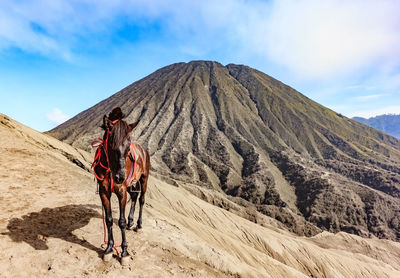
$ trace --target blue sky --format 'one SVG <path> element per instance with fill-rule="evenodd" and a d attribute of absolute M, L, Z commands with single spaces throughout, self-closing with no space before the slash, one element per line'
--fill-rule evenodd
<path fill-rule="evenodd" d="M 48 130 L 137 80 L 166 65 L 177 62 L 196 60 L 214 60 L 226 64 L 230 63 L 245 64 L 260 70 L 291 86 L 317 102 L 347 116 L 362 116 L 366 117 L 387 113 L 400 114 L 400 0 L 351 0 L 285 0 L 275 1 L 253 0 L 184 1 L 180 0 L 70 0 L 0 1 L 0 112 L 40 131 Z"/>

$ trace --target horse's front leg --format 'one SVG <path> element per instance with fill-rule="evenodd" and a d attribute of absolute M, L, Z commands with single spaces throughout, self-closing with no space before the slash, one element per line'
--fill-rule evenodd
<path fill-rule="evenodd" d="M 100 190 L 100 196 L 105 214 L 105 221 L 107 228 L 108 239 L 106 251 L 105 249 L 104 254 L 104 258 L 103 256 L 104 261 L 110 261 L 112 257 L 113 248 L 114 246 L 114 242 L 112 230 L 113 221 L 112 216 L 111 203 L 110 201 L 111 197 L 111 193 L 107 192 L 104 190 Z"/>
<path fill-rule="evenodd" d="M 127 196 L 126 187 L 122 186 L 116 192 L 119 202 L 120 215 L 119 219 L 118 224 L 121 230 L 121 235 L 122 239 L 121 246 L 122 250 L 121 257 L 121 263 L 124 265 L 128 263 L 129 259 L 129 254 L 127 250 L 126 232 L 126 227 L 127 225 L 125 215 L 125 211 L 127 199 Z"/>

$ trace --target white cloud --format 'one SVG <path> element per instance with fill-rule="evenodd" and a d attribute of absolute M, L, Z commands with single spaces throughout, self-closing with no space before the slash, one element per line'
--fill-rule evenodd
<path fill-rule="evenodd" d="M 376 89 L 376 86 L 369 86 L 358 84 L 360 85 L 353 85 L 345 87 L 344 90 L 366 90 L 368 91 Z"/>
<path fill-rule="evenodd" d="M 368 101 L 377 99 L 387 96 L 389 96 L 389 94 L 373 94 L 371 95 L 367 95 L 357 96 L 353 98 L 354 100 L 359 101 Z"/>
<path fill-rule="evenodd" d="M 63 113 L 60 109 L 56 108 L 51 111 L 47 112 L 46 115 L 47 120 L 48 120 L 54 124 L 56 124 L 58 125 L 64 122 L 70 118 L 69 116 Z"/>
<path fill-rule="evenodd" d="M 374 117 L 379 115 L 388 114 L 400 114 L 400 105 L 396 105 L 394 106 L 390 106 L 374 109 L 369 110 L 365 110 L 357 111 L 346 114 L 346 116 L 351 117 L 355 117 L 355 116 L 367 118 Z"/>
<path fill-rule="evenodd" d="M 332 0 L 321 1 L 315 0 L 302 0 L 298 1 L 284 0 L 275 2 L 272 6 L 271 15 L 267 20 L 267 31 L 260 41 L 271 59 L 293 71 L 296 75 L 300 75 L 306 78 L 320 78 L 334 75 L 338 76 L 347 74 L 366 66 L 370 66 L 375 63 L 382 67 L 388 66 L 394 63 L 399 64 L 400 36 L 400 16 L 400 2 L 394 1 L 354 0 L 350 1 Z"/>

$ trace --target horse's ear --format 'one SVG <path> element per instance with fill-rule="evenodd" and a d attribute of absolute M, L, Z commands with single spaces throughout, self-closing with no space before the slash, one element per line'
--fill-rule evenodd
<path fill-rule="evenodd" d="M 133 123 L 129 124 L 129 131 L 131 131 L 136 127 L 139 122 L 139 120 Z"/>
<path fill-rule="evenodd" d="M 103 123 L 101 127 L 106 130 L 110 130 L 112 127 L 112 121 L 110 121 L 108 117 L 105 114 L 103 117 Z"/>

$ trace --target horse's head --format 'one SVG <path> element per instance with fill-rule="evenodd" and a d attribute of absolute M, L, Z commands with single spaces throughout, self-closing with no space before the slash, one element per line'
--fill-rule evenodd
<path fill-rule="evenodd" d="M 104 115 L 103 120 L 103 129 L 105 129 L 105 137 L 108 136 L 107 149 L 108 153 L 109 165 L 114 181 L 119 184 L 124 182 L 125 178 L 125 161 L 127 156 L 129 152 L 130 141 L 130 135 L 131 131 L 135 128 L 139 121 L 134 123 L 130 124 L 123 120 L 124 115 L 119 107 L 113 109 L 109 116 Z"/>

